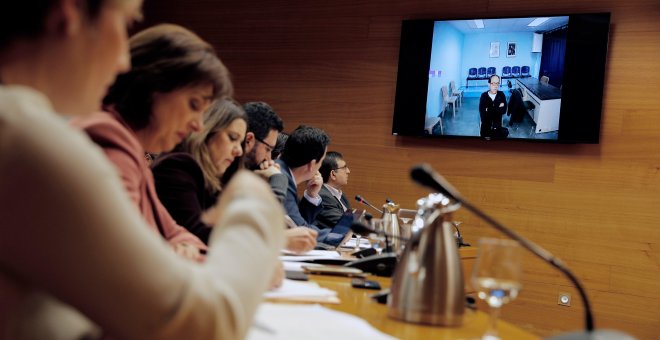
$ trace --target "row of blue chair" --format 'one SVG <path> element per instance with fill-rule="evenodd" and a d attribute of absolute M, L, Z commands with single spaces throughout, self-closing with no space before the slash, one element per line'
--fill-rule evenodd
<path fill-rule="evenodd" d="M 500 75 L 503 78 L 507 78 L 530 77 L 530 66 L 514 66 L 512 67 L 508 66 L 504 66 Z M 496 74 L 496 67 L 481 67 L 479 68 L 470 68 L 469 70 L 468 79 L 487 79 L 491 76 Z"/>

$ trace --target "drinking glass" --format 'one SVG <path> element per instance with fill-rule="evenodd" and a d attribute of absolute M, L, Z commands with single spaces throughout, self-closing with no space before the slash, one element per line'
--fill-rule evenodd
<path fill-rule="evenodd" d="M 478 297 L 486 302 L 490 308 L 490 317 L 489 328 L 481 339 L 499 339 L 497 328 L 497 323 L 502 306 L 516 298 L 522 286 L 521 281 L 522 271 L 521 267 L 522 249 L 516 241 L 492 238 L 483 238 L 479 240 L 478 255 L 472 274 L 473 285 L 478 293 Z"/>
<path fill-rule="evenodd" d="M 372 218 L 371 225 L 372 229 L 376 231 L 376 233 L 372 233 L 369 235 L 367 237 L 371 244 L 372 248 L 376 250 L 378 254 L 382 253 L 383 248 L 385 248 L 385 242 L 384 237 L 380 234 L 384 229 L 383 224 L 383 220 L 379 218 Z"/>
<path fill-rule="evenodd" d="M 354 251 L 359 251 L 361 249 L 360 247 L 361 237 L 363 236 L 358 233 L 356 233 L 355 236 L 355 242 Z"/>

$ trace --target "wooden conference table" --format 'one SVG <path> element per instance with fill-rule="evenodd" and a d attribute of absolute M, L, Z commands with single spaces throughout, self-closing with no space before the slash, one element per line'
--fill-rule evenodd
<path fill-rule="evenodd" d="M 388 308 L 386 304 L 381 304 L 369 297 L 378 291 L 372 290 L 355 288 L 351 287 L 351 278 L 321 275 L 310 275 L 310 280 L 316 282 L 321 286 L 336 291 L 342 303 L 335 305 L 326 303 L 326 307 L 351 314 L 362 318 L 381 331 L 400 339 L 449 339 L 453 340 L 460 339 L 477 339 L 481 337 L 487 328 L 489 320 L 488 313 L 466 309 L 463 320 L 463 325 L 459 327 L 448 327 L 430 326 L 399 321 L 387 316 Z M 498 328 L 502 339 L 540 339 L 540 337 L 516 327 L 502 320 L 498 320 Z M 476 258 L 476 249 L 470 249 L 466 250 L 460 249 L 464 265 L 470 269 L 464 268 L 465 275 L 469 275 L 472 261 Z M 383 288 L 390 288 L 390 278 L 371 276 L 370 280 L 378 281 Z M 466 259 L 470 263 L 465 263 Z"/>

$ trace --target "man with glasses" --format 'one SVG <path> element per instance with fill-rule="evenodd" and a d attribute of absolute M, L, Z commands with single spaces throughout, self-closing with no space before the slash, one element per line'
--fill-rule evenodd
<path fill-rule="evenodd" d="M 258 170 L 263 163 L 272 163 L 271 152 L 275 147 L 279 133 L 283 130 L 283 121 L 267 103 L 261 102 L 248 102 L 243 107 L 248 117 L 248 125 L 245 140 L 245 153 L 244 158 L 245 166 L 249 169 Z"/>
<path fill-rule="evenodd" d="M 480 136 L 486 139 L 497 138 L 506 138 L 508 135 L 508 129 L 502 127 L 502 116 L 507 112 L 506 98 L 504 92 L 499 91 L 500 77 L 496 75 L 492 75 L 488 80 L 489 86 L 489 90 L 483 93 L 480 98 L 479 106 L 479 110 L 481 121 Z"/>
<path fill-rule="evenodd" d="M 285 175 L 281 173 L 279 165 L 275 164 L 271 157 L 271 153 L 274 148 L 277 141 L 278 135 L 283 129 L 283 122 L 281 119 L 269 105 L 263 102 L 248 102 L 243 107 L 248 117 L 248 125 L 244 145 L 244 164 L 246 168 L 252 170 L 257 174 L 269 181 L 271 188 L 278 199 L 283 203 L 286 195 L 287 180 Z"/>
<path fill-rule="evenodd" d="M 248 117 L 248 125 L 244 145 L 245 150 L 244 161 L 245 167 L 252 170 L 268 181 L 275 195 L 281 203 L 285 205 L 289 181 L 287 175 L 280 170 L 280 165 L 275 163 L 271 158 L 271 154 L 277 143 L 279 133 L 283 131 L 283 122 L 270 105 L 263 102 L 248 102 L 243 107 Z M 285 235 L 287 239 L 286 249 L 298 252 L 304 252 L 314 248 L 317 235 L 316 231 L 308 228 L 291 228 L 286 231 Z"/>
<path fill-rule="evenodd" d="M 323 179 L 324 183 L 319 192 L 322 202 L 322 210 L 317 216 L 314 224 L 320 228 L 330 228 L 334 227 L 345 212 L 350 209 L 349 201 L 342 190 L 348 183 L 348 179 L 350 172 L 349 168 L 341 153 L 334 151 L 328 151 L 319 170 Z"/>

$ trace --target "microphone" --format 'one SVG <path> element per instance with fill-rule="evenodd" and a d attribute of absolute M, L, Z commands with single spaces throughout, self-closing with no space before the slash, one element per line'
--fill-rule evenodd
<path fill-rule="evenodd" d="M 382 210 L 374 206 L 365 200 L 359 195 L 356 195 L 355 198 L 358 202 L 362 203 L 368 206 L 382 214 Z"/>
<path fill-rule="evenodd" d="M 468 243 L 465 243 L 461 235 L 460 231 L 458 227 L 461 223 L 462 222 L 455 222 L 455 221 L 451 223 L 454 227 L 456 230 L 456 238 L 458 247 L 465 247 L 472 246 Z"/>
<path fill-rule="evenodd" d="M 368 222 L 372 222 L 371 221 L 373 217 L 374 216 L 366 212 L 364 214 L 365 221 L 366 219 Z"/>
<path fill-rule="evenodd" d="M 585 311 L 585 326 L 587 333 L 592 333 L 594 329 L 594 325 L 592 313 L 589 301 L 585 291 L 582 285 L 577 278 L 562 261 L 543 248 L 498 222 L 473 205 L 467 200 L 452 186 L 442 176 L 437 173 L 427 164 L 422 164 L 414 167 L 411 171 L 411 176 L 414 181 L 423 186 L 431 188 L 460 203 L 467 209 L 507 236 L 516 241 L 535 255 L 559 270 L 574 284 L 578 291 L 582 300 Z"/>

